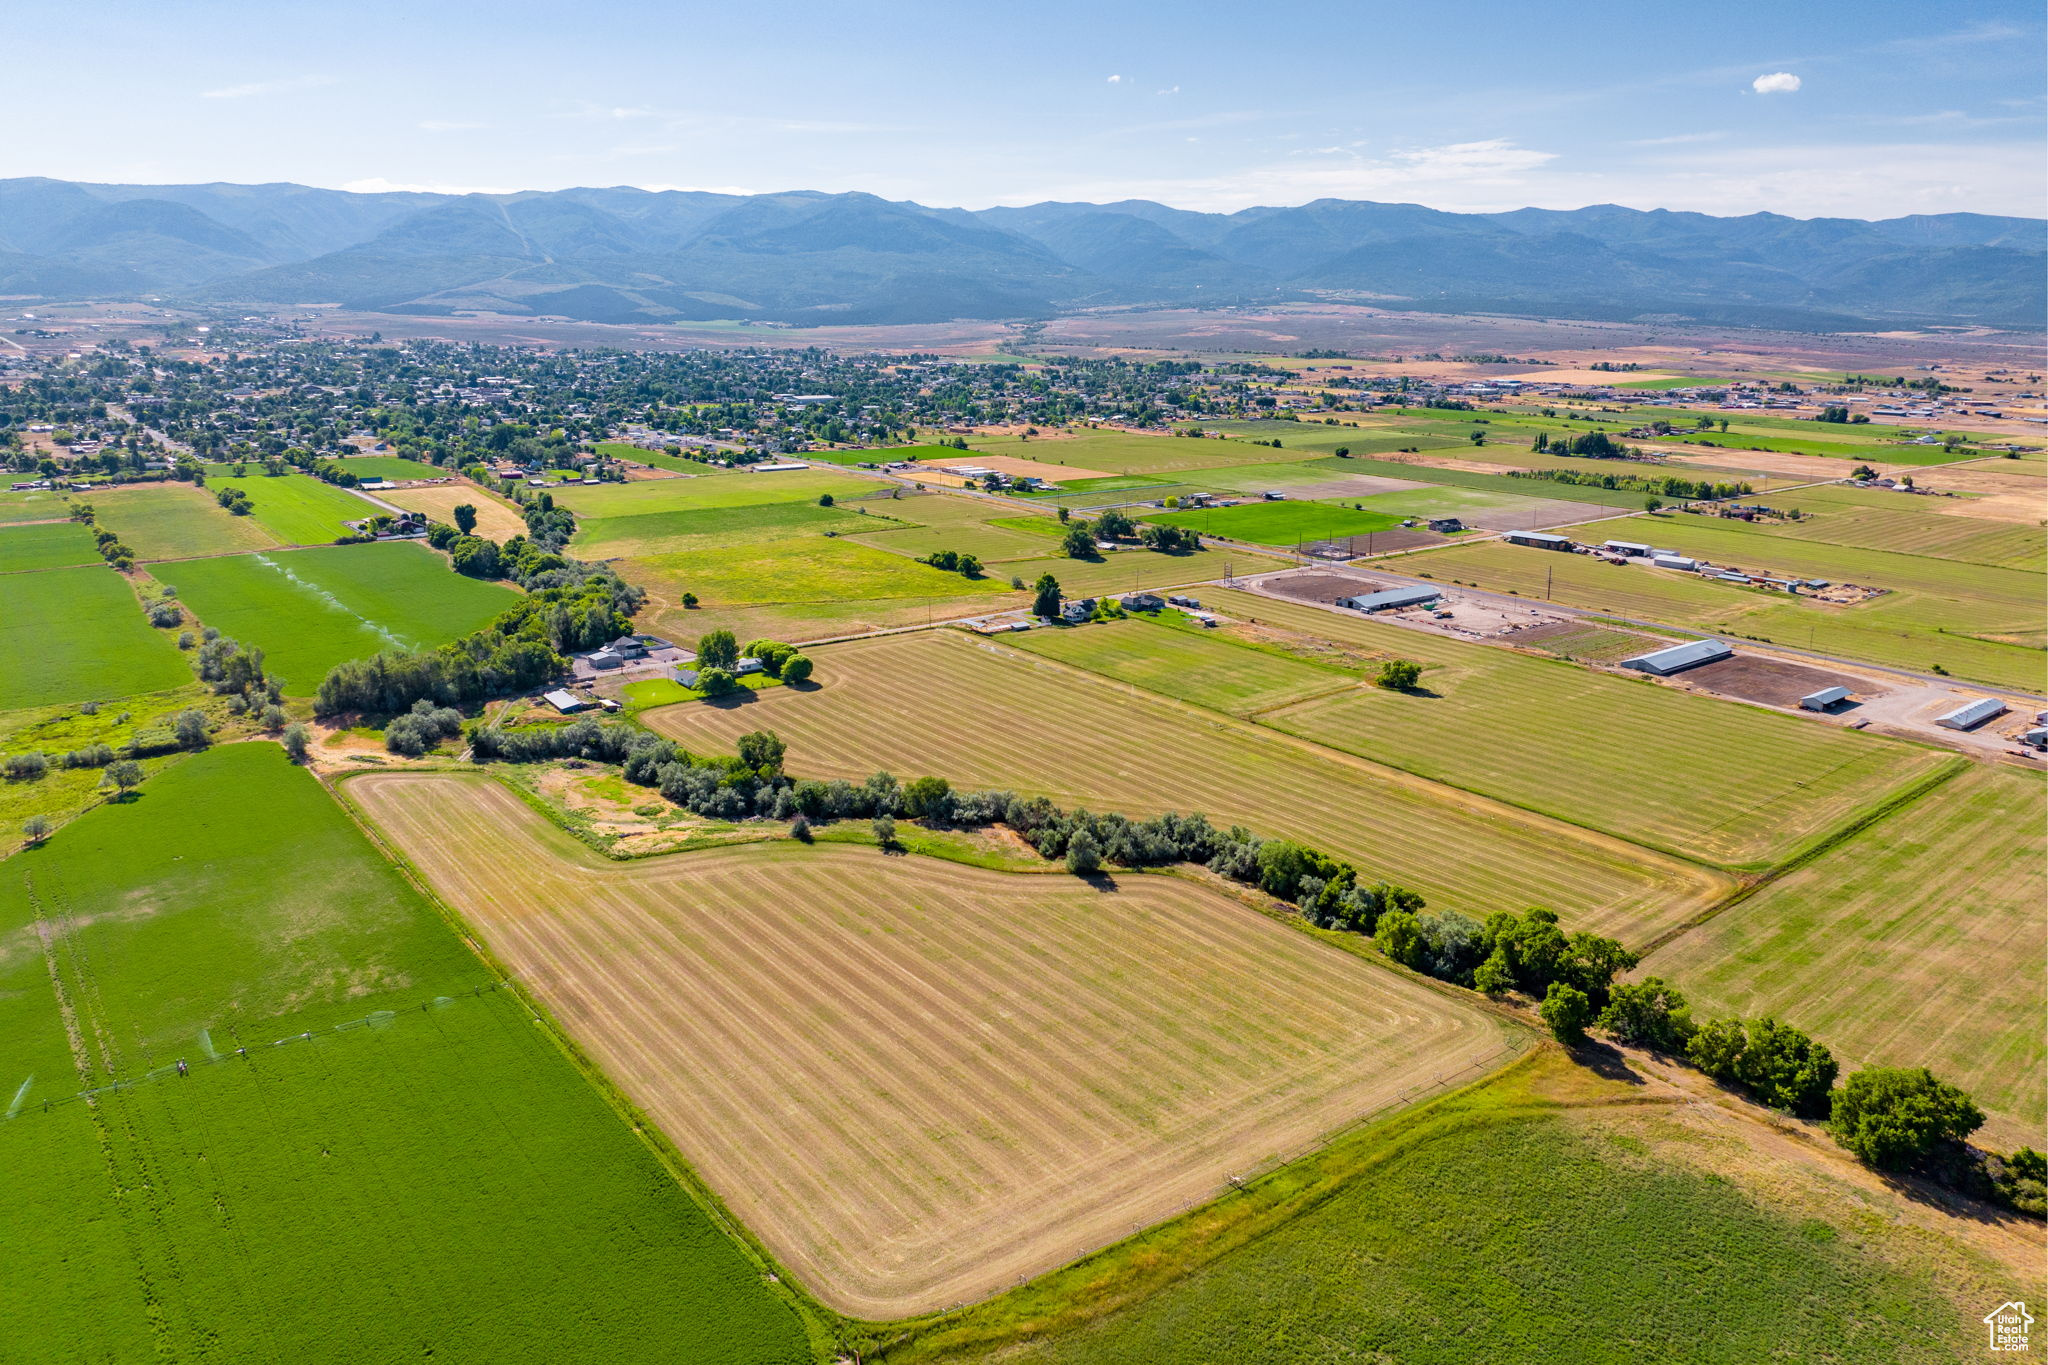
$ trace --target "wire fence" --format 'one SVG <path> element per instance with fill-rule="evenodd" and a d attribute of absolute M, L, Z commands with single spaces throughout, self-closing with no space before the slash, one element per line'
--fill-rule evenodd
<path fill-rule="evenodd" d="M 36 1098 L 33 1093 L 34 1076 L 21 1081 L 0 1121 L 8 1122 L 37 1113 L 46 1114 L 71 1103 L 88 1102 L 205 1068 L 253 1058 L 277 1048 L 309 1043 L 338 1034 L 388 1027 L 413 1014 L 439 1010 L 510 987 L 510 979 L 481 984 L 456 996 L 441 995 L 398 1010 L 379 1010 L 315 1030 L 305 1030 L 253 1045 L 238 1045 L 228 1052 L 214 1048 L 209 1029 L 201 1029 L 198 1038 L 201 1054 L 157 1065 L 142 1073 L 73 1092 Z"/>

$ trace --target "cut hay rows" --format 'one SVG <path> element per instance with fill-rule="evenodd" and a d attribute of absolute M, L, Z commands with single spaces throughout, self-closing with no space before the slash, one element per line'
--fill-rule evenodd
<path fill-rule="evenodd" d="M 778 842 L 610 865 L 566 838 L 502 787 L 475 777 L 380 774 L 351 781 L 348 791 L 641 1108 L 650 1114 L 729 1206 L 827 1304 L 864 1317 L 904 1316 L 978 1297 L 1079 1255 L 1219 1191 L 1229 1176 L 1295 1150 L 1333 1128 L 1509 1053 L 1512 1041 L 1486 1013 L 1282 926 L 1218 891 L 1181 877 L 1124 875 L 1112 891 L 1061 875 L 1003 873 L 855 847 Z"/>
<path fill-rule="evenodd" d="M 1847 1067 L 1859 1065 L 1923 1065 L 1970 1092 L 1993 1119 L 1986 1134 L 1997 1147 L 2038 1141 L 2048 1110 L 2043 1022 L 2048 1010 L 2040 952 L 2048 926 L 2043 830 L 2048 814 L 2040 775 L 1975 767 L 1653 954 L 1642 969 L 1681 984 L 1701 1010 L 1748 1014 L 1775 1013 L 1826 1041 Z"/>
<path fill-rule="evenodd" d="M 882 767 L 906 778 L 930 773 L 970 787 L 1008 787 L 1076 805 L 1143 816 L 1169 810 L 1203 813 L 1220 824 L 1240 823 L 1263 835 L 1292 837 L 1354 862 L 1366 873 L 1420 889 L 1437 907 L 1453 907 L 1480 917 L 1496 909 L 1555 908 L 1567 924 L 1645 940 L 1711 902 L 1727 883 L 1698 867 L 1194 708 L 1181 706 L 1071 668 L 951 633 L 917 633 L 816 649 L 818 690 L 764 693 L 731 708 L 693 704 L 646 713 L 647 724 L 687 745 L 724 751 L 745 731 L 771 727 L 788 742 L 790 770 L 801 776 L 860 778 Z"/>

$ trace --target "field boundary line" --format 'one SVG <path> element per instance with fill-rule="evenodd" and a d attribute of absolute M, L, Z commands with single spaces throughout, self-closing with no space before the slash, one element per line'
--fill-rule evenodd
<path fill-rule="evenodd" d="M 1784 877 L 1805 866 L 1888 817 L 1918 802 L 1971 768 L 1972 762 L 1961 754 L 1814 841 L 1789 858 L 1745 883 L 1722 901 L 1659 934 L 1639 952 L 1644 959 L 1685 934 L 1750 899 Z"/>

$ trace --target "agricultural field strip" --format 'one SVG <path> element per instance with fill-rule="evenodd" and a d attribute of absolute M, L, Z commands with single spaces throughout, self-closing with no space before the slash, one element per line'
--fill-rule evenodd
<path fill-rule="evenodd" d="M 1774 860 L 1948 760 L 1942 753 L 1550 661 L 1217 588 L 1203 599 L 1213 609 L 1364 647 L 1384 657 L 1424 657 L 1426 696 L 1391 693 L 1307 664 L 1293 664 L 1221 637 L 1168 631 L 1141 622 L 1022 637 L 1015 646 L 1191 703 L 1254 717 L 1258 723 L 1373 761 L 1681 857 L 1731 866 Z M 1518 730 L 1516 744 L 1503 744 L 1497 731 L 1509 717 Z M 1237 707 L 1226 703 L 1260 683 Z"/>
<path fill-rule="evenodd" d="M 2044 1035 L 2048 995 L 2036 966 L 2047 921 L 2043 828 L 2048 812 L 2040 774 L 1975 766 L 1651 954 L 1641 969 L 1681 983 L 1701 1008 L 1750 1014 L 1774 1012 L 1827 1041 L 1847 1065 L 1925 1065 L 1971 1092 L 1992 1116 L 1998 1146 L 2037 1141 L 2048 1112 Z"/>
<path fill-rule="evenodd" d="M 583 850 L 539 837 L 540 818 L 507 793 L 448 778 L 373 775 L 349 787 L 439 889 L 529 981 L 780 1257 L 841 1311 L 896 1315 L 947 1305 L 1057 1264 L 1214 1191 L 1229 1172 L 1361 1117 L 1407 1088 L 1506 1053 L 1504 1034 L 1479 1012 L 1286 929 L 1217 892 L 1178 878 L 1130 875 L 1111 897 L 1069 879 L 886 858 L 865 848 L 758 845 L 595 867 Z"/>
<path fill-rule="evenodd" d="M 2041 526 L 1879 505 L 1843 498 L 1834 489 L 1817 488 L 1785 495 L 1772 495 L 1771 505 L 1795 508 L 1810 514 L 1798 522 L 1757 524 L 1751 528 L 1760 535 L 1824 542 L 1856 549 L 1888 552 L 2035 572 L 2048 566 Z"/>
<path fill-rule="evenodd" d="M 221 506 L 210 491 L 180 483 L 95 493 L 92 502 L 98 524 L 115 534 L 134 551 L 137 559 L 146 562 L 210 556 L 276 548 L 280 540 L 252 516 L 236 517 Z"/>
<path fill-rule="evenodd" d="M 642 721 L 688 746 L 728 748 L 742 731 L 771 727 L 789 742 L 791 769 L 801 776 L 862 778 L 882 767 L 906 777 L 933 772 L 965 786 L 1007 787 L 1140 817 L 1169 810 L 1197 811 L 1222 824 L 1241 823 L 1261 834 L 1294 838 L 1356 863 L 1364 874 L 1415 887 L 1437 904 L 1476 914 L 1548 904 L 1572 924 L 1644 942 L 1719 899 L 1730 885 L 1719 873 L 1281 733 L 1149 694 L 1137 695 L 1084 671 L 949 632 L 920 632 L 821 646 L 812 651 L 822 689 L 802 694 L 777 689 L 735 709 L 690 705 L 646 711 Z"/>
<path fill-rule="evenodd" d="M 62 521 L 0 526 L 0 575 L 96 564 L 101 558 L 91 531 L 80 522 Z"/>
<path fill-rule="evenodd" d="M 113 701 L 125 696 L 174 688 L 192 682 L 192 674 L 175 644 L 175 635 L 149 626 L 127 578 L 97 565 L 48 569 L 8 576 L 5 609 L 0 611 L 0 711 L 90 700 Z"/>

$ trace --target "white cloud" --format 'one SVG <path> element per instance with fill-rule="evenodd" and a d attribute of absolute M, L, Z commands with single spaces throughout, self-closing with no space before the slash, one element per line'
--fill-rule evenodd
<path fill-rule="evenodd" d="M 1765 94 L 1798 92 L 1802 87 L 1801 77 L 1788 72 L 1776 72 L 1757 76 L 1752 83 L 1752 88 L 1756 93 Z"/>
<path fill-rule="evenodd" d="M 1726 131 L 1710 131 L 1670 135 L 1661 137 L 1626 140 L 1622 145 L 1628 146 L 1645 147 L 1680 145 L 1719 141 L 1727 136 Z"/>
<path fill-rule="evenodd" d="M 295 92 L 335 84 L 337 78 L 330 75 L 307 75 L 303 76 L 258 81 L 201 92 L 201 99 L 235 99 Z"/>
<path fill-rule="evenodd" d="M 482 130 L 489 126 L 480 122 L 468 122 L 430 119 L 421 121 L 417 125 L 421 130 L 431 132 L 448 132 Z"/>
<path fill-rule="evenodd" d="M 1160 89 L 1154 93 L 1162 96 L 1179 94 L 1181 88 L 1177 84 L 1170 87 Z"/>
<path fill-rule="evenodd" d="M 1123 83 L 1124 77 L 1119 74 L 1112 74 L 1107 79 L 1107 83 L 1114 85 Z"/>

